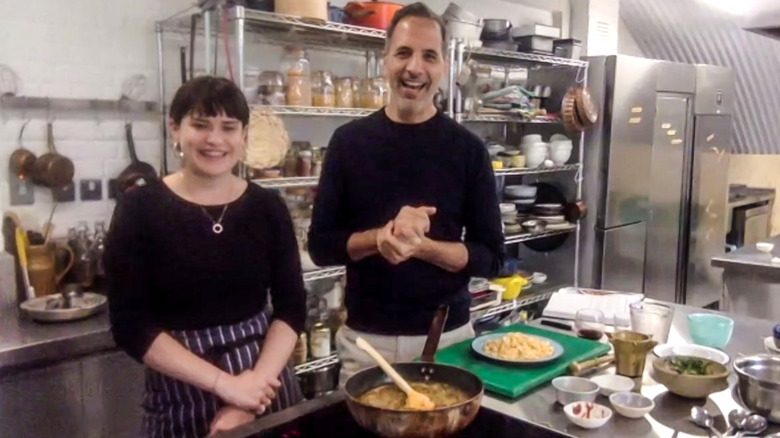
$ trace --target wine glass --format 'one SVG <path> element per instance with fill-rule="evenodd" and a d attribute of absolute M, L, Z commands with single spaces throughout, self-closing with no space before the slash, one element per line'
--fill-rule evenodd
<path fill-rule="evenodd" d="M 599 340 L 602 338 L 605 331 L 605 318 L 602 311 L 595 309 L 583 309 L 576 312 L 575 323 L 575 328 L 578 336 L 586 339 L 595 340 Z"/>

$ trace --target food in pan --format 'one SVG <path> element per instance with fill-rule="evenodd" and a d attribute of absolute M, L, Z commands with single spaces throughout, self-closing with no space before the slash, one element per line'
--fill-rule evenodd
<path fill-rule="evenodd" d="M 715 373 L 715 370 L 711 371 L 708 370 L 709 366 L 712 362 L 698 358 L 688 357 L 673 357 L 667 358 L 667 362 L 670 368 L 680 374 L 699 376 L 704 376 Z"/>
<path fill-rule="evenodd" d="M 554 355 L 554 348 L 551 343 L 536 337 L 530 336 L 520 333 L 509 333 L 500 338 L 485 342 L 484 353 L 497 358 L 507 360 L 528 360 L 543 359 Z"/>
<path fill-rule="evenodd" d="M 410 382 L 410 386 L 417 391 L 427 396 L 433 401 L 437 408 L 443 408 L 453 406 L 466 401 L 468 398 L 463 391 L 449 384 L 437 382 Z M 406 405 L 406 394 L 394 384 L 389 384 L 374 388 L 366 392 L 358 398 L 358 402 L 383 409 L 402 410 L 411 410 Z"/>

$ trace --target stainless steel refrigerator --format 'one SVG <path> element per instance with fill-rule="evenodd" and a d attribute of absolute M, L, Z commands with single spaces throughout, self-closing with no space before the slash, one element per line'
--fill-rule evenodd
<path fill-rule="evenodd" d="M 583 224 L 580 257 L 579 284 L 583 286 L 644 293 L 651 298 L 702 306 L 718 303 L 722 289 L 720 272 L 710 267 L 710 258 L 724 252 L 726 231 L 727 177 L 734 95 L 734 83 L 732 70 L 719 67 L 676 63 L 618 55 L 589 58 L 589 88 L 601 106 L 600 122 L 586 133 L 583 197 L 591 213 Z"/>

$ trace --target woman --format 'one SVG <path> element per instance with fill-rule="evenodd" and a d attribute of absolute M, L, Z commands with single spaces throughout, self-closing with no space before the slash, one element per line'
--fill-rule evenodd
<path fill-rule="evenodd" d="M 181 170 L 160 180 L 149 181 L 126 194 L 116 208 L 107 240 L 105 260 L 109 285 L 109 301 L 112 333 L 117 344 L 147 368 L 145 388 L 143 432 L 145 437 L 201 437 L 254 420 L 256 414 L 281 410 L 302 400 L 301 391 L 288 361 L 305 320 L 305 295 L 296 240 L 287 208 L 279 196 L 239 178 L 231 172 L 245 152 L 250 110 L 242 93 L 230 80 L 202 76 L 186 83 L 177 91 L 170 108 L 170 127 L 175 149 L 183 161 Z M 265 311 L 269 294 L 273 310 L 270 326 Z"/>

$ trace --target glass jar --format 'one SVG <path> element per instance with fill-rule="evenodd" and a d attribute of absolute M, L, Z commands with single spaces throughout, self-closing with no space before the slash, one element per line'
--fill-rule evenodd
<path fill-rule="evenodd" d="M 312 177 L 313 157 L 313 152 L 309 149 L 298 151 L 298 166 L 297 170 L 298 176 L 303 177 Z"/>
<path fill-rule="evenodd" d="M 288 46 L 285 50 L 280 66 L 281 72 L 286 76 L 286 101 L 287 105 L 296 106 L 311 106 L 312 102 L 312 89 L 310 63 L 307 58 L 306 52 L 303 48 L 295 46 Z"/>
<path fill-rule="evenodd" d="M 331 72 L 327 71 L 318 71 L 314 73 L 312 80 L 312 100 L 313 106 L 320 107 L 336 107 L 336 93 Z"/>
<path fill-rule="evenodd" d="M 292 354 L 292 359 L 295 366 L 300 365 L 306 362 L 308 357 L 308 347 L 307 336 L 306 332 L 301 332 L 299 337 L 297 341 Z"/>
<path fill-rule="evenodd" d="M 286 103 L 284 76 L 281 72 L 275 71 L 263 71 L 258 78 L 258 100 L 261 105 L 285 105 Z"/>
<path fill-rule="evenodd" d="M 324 147 L 319 147 L 317 148 L 313 148 L 312 176 L 320 177 L 321 173 L 324 159 Z"/>
<path fill-rule="evenodd" d="M 353 87 L 353 80 L 349 77 L 341 78 L 337 80 L 335 85 L 336 91 L 336 107 L 343 108 L 351 108 L 355 107 Z"/>
<path fill-rule="evenodd" d="M 313 359 L 322 359 L 331 355 L 331 329 L 321 320 L 312 327 L 309 338 L 310 338 L 310 354 Z"/>
<path fill-rule="evenodd" d="M 376 98 L 375 104 L 375 108 L 379 109 L 388 104 L 389 100 L 389 87 L 385 78 L 383 77 L 376 77 L 372 79 L 372 87 L 373 87 L 375 96 L 380 96 Z"/>

